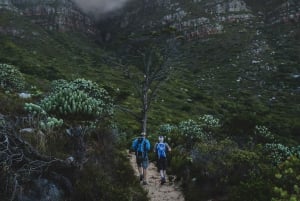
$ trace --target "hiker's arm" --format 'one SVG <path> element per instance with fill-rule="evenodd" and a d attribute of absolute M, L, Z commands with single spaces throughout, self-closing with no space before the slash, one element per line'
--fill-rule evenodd
<path fill-rule="evenodd" d="M 153 152 L 156 152 L 157 143 L 156 142 L 153 148 Z"/>
<path fill-rule="evenodd" d="M 171 152 L 171 148 L 168 144 L 167 142 L 166 144 L 169 152 Z"/>
<path fill-rule="evenodd" d="M 146 150 L 149 151 L 150 151 L 150 147 L 151 149 L 150 144 L 149 140 L 146 140 Z"/>

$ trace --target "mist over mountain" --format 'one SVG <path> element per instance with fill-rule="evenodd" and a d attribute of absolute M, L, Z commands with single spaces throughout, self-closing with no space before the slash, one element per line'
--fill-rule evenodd
<path fill-rule="evenodd" d="M 129 0 L 73 0 L 78 6 L 83 11 L 88 14 L 92 14 L 94 17 L 98 18 L 102 16 L 107 13 L 117 10 L 123 7 Z"/>

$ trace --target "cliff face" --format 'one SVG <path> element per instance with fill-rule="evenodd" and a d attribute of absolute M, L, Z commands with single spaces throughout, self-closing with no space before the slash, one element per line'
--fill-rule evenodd
<path fill-rule="evenodd" d="M 191 10 L 188 10 L 178 4 L 170 4 L 171 10 L 175 10 L 175 13 L 168 14 L 164 16 L 161 20 L 161 24 L 164 25 L 168 24 L 174 27 L 178 30 L 181 31 L 188 40 L 201 37 L 208 35 L 222 33 L 224 30 L 224 23 L 245 22 L 252 20 L 254 17 L 251 10 L 248 8 L 245 2 L 240 0 L 224 1 L 211 1 L 204 3 L 198 0 L 194 0 L 191 4 Z"/>
<path fill-rule="evenodd" d="M 70 0 L 46 0 L 42 1 L 36 0 L 0 0 L 0 9 L 12 10 L 16 12 L 25 17 L 29 18 L 33 23 L 38 24 L 48 30 L 55 30 L 64 32 L 67 31 L 78 31 L 87 33 L 91 34 L 95 34 L 96 30 L 94 25 L 94 21 L 88 16 L 81 12 L 79 8 Z"/>
<path fill-rule="evenodd" d="M 115 16 L 107 20 L 104 24 L 109 26 L 113 29 L 117 28 L 129 31 L 149 30 L 164 26 L 170 26 L 181 32 L 187 40 L 204 37 L 208 35 L 222 33 L 228 25 L 233 23 L 244 24 L 251 26 L 256 26 L 255 24 L 273 25 L 274 24 L 300 21 L 300 2 L 295 0 L 283 0 L 279 1 L 269 0 L 264 2 L 253 0 L 169 0 L 144 0 L 141 6 L 137 1 L 132 1 L 129 6 Z M 109 27 L 108 29 L 109 33 L 111 30 Z M 110 25 L 112 21 L 114 25 Z"/>
<path fill-rule="evenodd" d="M 10 10 L 14 10 L 15 8 L 12 3 L 11 0 L 0 0 L 0 10 L 3 9 Z"/>
<path fill-rule="evenodd" d="M 267 22 L 271 24 L 283 23 L 294 22 L 300 22 L 300 1 L 294 0 L 289 0 L 281 1 L 278 3 L 273 2 L 275 1 L 270 0 L 266 2 L 266 7 L 272 9 L 267 10 L 266 14 L 267 18 Z"/>
<path fill-rule="evenodd" d="M 109 24 L 107 27 L 136 30 L 139 26 L 142 29 L 151 29 L 156 27 L 168 25 L 175 28 L 182 33 L 187 40 L 202 37 L 208 35 L 222 33 L 227 23 L 251 23 L 254 21 L 259 21 L 268 25 L 291 22 L 300 22 L 300 2 L 296 0 L 280 0 L 278 1 L 270 0 L 263 2 L 255 0 L 173 0 L 144 0 L 142 1 L 132 0 L 129 5 L 112 18 L 108 18 L 108 21 L 104 22 L 105 26 Z M 17 11 L 22 15 L 30 18 L 32 22 L 39 24 L 48 30 L 71 31 L 75 30 L 88 33 L 95 34 L 96 30 L 94 21 L 88 16 L 80 11 L 76 4 L 70 0 L 0 0 L 0 9 L 4 9 Z M 110 33 L 110 28 L 106 29 Z"/>

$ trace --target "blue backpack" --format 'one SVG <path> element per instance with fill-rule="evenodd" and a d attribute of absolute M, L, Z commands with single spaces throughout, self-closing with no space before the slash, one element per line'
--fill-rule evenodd
<path fill-rule="evenodd" d="M 139 138 L 135 147 L 136 155 L 138 159 L 142 159 L 146 158 L 147 155 L 145 149 L 146 151 L 146 143 L 144 139 L 143 138 Z"/>
<path fill-rule="evenodd" d="M 166 158 L 166 144 L 161 142 L 162 143 L 158 143 L 156 149 L 157 150 L 157 154 L 158 158 Z"/>

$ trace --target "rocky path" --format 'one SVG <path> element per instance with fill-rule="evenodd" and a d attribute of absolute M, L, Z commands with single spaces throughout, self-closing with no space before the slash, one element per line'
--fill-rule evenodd
<path fill-rule="evenodd" d="M 149 164 L 148 173 L 148 185 L 144 185 L 142 186 L 148 191 L 148 195 L 151 201 L 184 201 L 184 198 L 182 193 L 178 185 L 169 179 L 167 179 L 167 183 L 163 185 L 160 184 L 160 176 L 155 165 L 156 164 L 151 163 Z M 135 175 L 136 175 L 138 179 L 139 174 L 135 160 L 135 156 L 134 154 L 130 154 L 130 160 L 131 164 L 135 171 Z"/>

